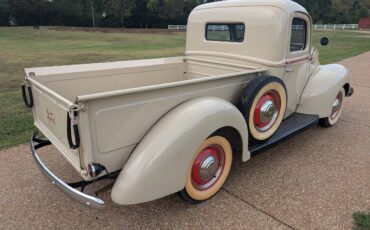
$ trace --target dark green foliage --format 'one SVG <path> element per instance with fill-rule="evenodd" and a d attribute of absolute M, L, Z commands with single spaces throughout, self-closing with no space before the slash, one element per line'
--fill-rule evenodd
<path fill-rule="evenodd" d="M 127 27 L 150 28 L 167 27 L 168 24 L 185 24 L 189 13 L 195 7 L 201 3 L 196 0 L 51 0 L 0 0 L 0 26 L 5 26 L 10 25 L 9 18 L 15 18 L 18 25 L 27 26 L 51 25 L 64 26 L 81 26 L 86 27 L 95 25 L 98 27 Z"/>
<path fill-rule="evenodd" d="M 316 1 L 308 0 L 293 0 L 306 8 L 309 12 L 313 18 L 314 23 L 337 24 L 345 23 L 347 24 L 358 23 L 360 18 L 366 17 L 370 16 L 370 0 L 314 0 Z"/>

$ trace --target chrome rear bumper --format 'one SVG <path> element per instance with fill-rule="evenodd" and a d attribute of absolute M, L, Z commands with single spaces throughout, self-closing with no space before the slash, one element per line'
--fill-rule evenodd
<path fill-rule="evenodd" d="M 39 139 L 37 136 L 37 132 L 34 132 L 30 144 L 31 152 L 38 167 L 43 174 L 50 180 L 52 184 L 56 186 L 64 193 L 70 197 L 74 200 L 86 206 L 94 208 L 103 208 L 106 203 L 102 200 L 93 196 L 88 195 L 73 188 L 53 174 L 46 166 L 42 161 L 38 155 L 36 150 L 51 144 L 52 143 L 48 140 Z"/>

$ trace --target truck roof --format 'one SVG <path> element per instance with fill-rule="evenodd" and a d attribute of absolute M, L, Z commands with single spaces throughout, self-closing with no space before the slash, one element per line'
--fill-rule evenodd
<path fill-rule="evenodd" d="M 263 6 L 270 6 L 277 7 L 283 10 L 288 14 L 290 14 L 298 11 L 301 12 L 307 13 L 306 9 L 300 5 L 293 1 L 289 0 L 229 0 L 225 1 L 221 1 L 204 4 L 203 4 L 194 9 L 199 10 L 216 8 L 233 7 L 242 7 Z"/>

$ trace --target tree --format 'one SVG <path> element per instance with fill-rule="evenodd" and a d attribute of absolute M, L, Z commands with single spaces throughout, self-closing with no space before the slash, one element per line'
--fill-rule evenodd
<path fill-rule="evenodd" d="M 148 26 L 148 18 L 149 20 L 148 10 L 147 6 L 148 0 L 136 0 L 135 2 L 135 6 L 133 7 L 131 11 L 131 15 L 129 19 L 131 21 L 130 26 L 141 28 L 145 27 L 146 29 Z"/>
<path fill-rule="evenodd" d="M 151 21 L 155 21 L 160 22 L 160 26 L 166 26 L 169 24 L 186 24 L 187 18 L 192 9 L 199 4 L 198 0 L 189 0 L 183 1 L 185 0 L 150 0 L 147 2 L 147 6 L 151 20 Z"/>
<path fill-rule="evenodd" d="M 9 17 L 11 16 L 9 6 L 9 4 L 7 0 L 0 0 L 0 25 L 7 25 L 9 22 Z"/>
<path fill-rule="evenodd" d="M 107 3 L 107 10 L 112 13 L 113 16 L 119 19 L 119 21 L 120 27 L 124 27 L 124 19 L 132 14 L 130 13 L 135 5 L 135 1 L 133 0 L 109 0 Z"/>
<path fill-rule="evenodd" d="M 92 0 L 90 0 L 91 15 L 92 19 L 92 23 L 93 27 L 96 27 L 95 18 L 95 14 L 94 1 Z"/>
<path fill-rule="evenodd" d="M 17 19 L 21 19 L 21 24 L 24 24 L 29 25 L 31 21 L 31 24 L 35 27 L 33 28 L 38 28 L 41 23 L 41 21 L 43 13 L 48 5 L 52 4 L 53 3 L 47 0 L 9 0 L 8 3 L 10 12 L 12 12 Z"/>

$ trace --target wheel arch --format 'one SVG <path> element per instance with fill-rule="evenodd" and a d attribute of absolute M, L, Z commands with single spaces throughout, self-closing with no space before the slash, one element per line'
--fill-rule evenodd
<path fill-rule="evenodd" d="M 113 187 L 111 195 L 113 201 L 119 204 L 132 204 L 150 201 L 179 191 L 183 189 L 185 185 L 189 166 L 193 157 L 201 143 L 214 132 L 221 130 L 227 135 L 229 140 L 239 136 L 240 139 L 233 140 L 231 144 L 244 147 L 237 152 L 242 153 L 244 162 L 250 158 L 250 154 L 248 150 L 248 139 L 246 123 L 241 113 L 234 105 L 229 102 L 219 98 L 204 98 L 194 99 L 183 103 L 174 108 L 158 121 L 144 137 L 132 153 L 129 159 L 123 168 Z"/>
<path fill-rule="evenodd" d="M 233 151 L 233 155 L 236 157 L 242 156 L 243 152 L 243 140 L 241 135 L 238 130 L 233 127 L 229 126 L 226 126 L 219 129 L 212 134 L 210 135 L 219 134 L 219 133 L 223 134 L 222 136 L 226 138 L 230 143 L 232 147 Z"/>

